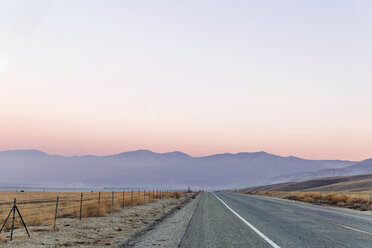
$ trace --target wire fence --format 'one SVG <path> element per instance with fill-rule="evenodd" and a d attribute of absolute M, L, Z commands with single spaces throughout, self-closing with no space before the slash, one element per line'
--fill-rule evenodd
<path fill-rule="evenodd" d="M 0 192 L 0 226 L 3 224 L 14 204 L 14 199 L 16 199 L 18 208 L 27 226 L 32 226 L 45 225 L 57 229 L 56 222 L 58 218 L 77 218 L 81 220 L 82 218 L 103 216 L 116 210 L 123 208 L 155 202 L 160 199 L 171 198 L 179 198 L 185 193 L 181 192 L 174 192 L 162 190 L 146 190 L 142 191 L 101 192 L 19 192 Z M 20 228 L 22 225 L 20 218 L 16 218 L 13 228 Z M 11 220 L 4 227 L 5 232 L 11 230 L 12 226 Z"/>

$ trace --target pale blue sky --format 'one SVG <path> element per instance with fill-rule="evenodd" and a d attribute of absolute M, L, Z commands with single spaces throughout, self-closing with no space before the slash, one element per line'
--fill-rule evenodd
<path fill-rule="evenodd" d="M 263 150 L 284 155 L 295 155 L 316 158 L 339 158 L 360 159 L 372 156 L 372 67 L 372 1 L 80 1 L 0 1 L 0 112 L 2 119 L 0 126 L 0 149 L 35 148 L 59 154 L 105 154 L 132 149 L 145 148 L 157 151 L 181 150 L 197 155 L 214 153 Z"/>

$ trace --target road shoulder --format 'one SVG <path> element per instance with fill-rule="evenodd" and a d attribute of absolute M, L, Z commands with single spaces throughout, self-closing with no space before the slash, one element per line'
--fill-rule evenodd
<path fill-rule="evenodd" d="M 178 247 L 183 237 L 189 223 L 195 210 L 200 198 L 199 194 L 195 199 L 191 199 L 191 201 L 180 206 L 176 208 L 173 212 L 168 215 L 160 222 L 155 224 L 147 230 L 139 234 L 131 240 L 122 246 L 122 248 L 132 247 L 137 248 L 142 248 L 155 246 L 159 247 L 170 248 L 174 248 Z"/>

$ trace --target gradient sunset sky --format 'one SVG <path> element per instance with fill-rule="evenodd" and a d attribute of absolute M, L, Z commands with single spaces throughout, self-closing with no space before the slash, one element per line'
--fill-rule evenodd
<path fill-rule="evenodd" d="M 0 1 L 0 150 L 21 149 L 38 149 L 51 154 L 72 155 L 94 154 L 103 155 L 138 149 L 149 149 L 156 152 L 181 151 L 197 156 L 228 152 L 245 152 L 264 151 L 284 156 L 291 155 L 314 159 L 341 159 L 360 160 L 372 157 L 372 1 L 199 1 L 22 1 Z"/>

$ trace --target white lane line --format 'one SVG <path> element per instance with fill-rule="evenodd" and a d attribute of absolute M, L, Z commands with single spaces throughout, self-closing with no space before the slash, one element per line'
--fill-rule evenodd
<path fill-rule="evenodd" d="M 212 193 L 216 198 L 224 204 L 227 209 L 228 209 L 234 214 L 247 225 L 254 231 L 262 238 L 267 242 L 273 247 L 276 248 L 280 248 L 280 246 L 279 246 L 271 240 L 261 232 L 252 225 L 237 213 L 226 204 L 226 203 L 213 193 Z"/>
<path fill-rule="evenodd" d="M 352 230 L 353 231 L 358 232 L 372 236 L 372 233 L 359 229 L 343 225 L 330 222 L 328 222 L 328 221 L 316 218 L 301 214 L 295 212 L 287 209 L 281 208 L 284 211 L 286 211 L 309 219 L 314 220 L 331 225 L 332 225 L 343 228 L 348 230 Z"/>
<path fill-rule="evenodd" d="M 362 233 L 369 235 L 372 235 L 372 233 L 369 233 L 369 232 L 354 228 L 347 226 L 341 225 L 337 225 L 340 227 L 350 230 Z"/>
<path fill-rule="evenodd" d="M 281 210 L 286 211 L 292 213 L 296 213 L 294 211 L 283 208 L 281 208 Z"/>

